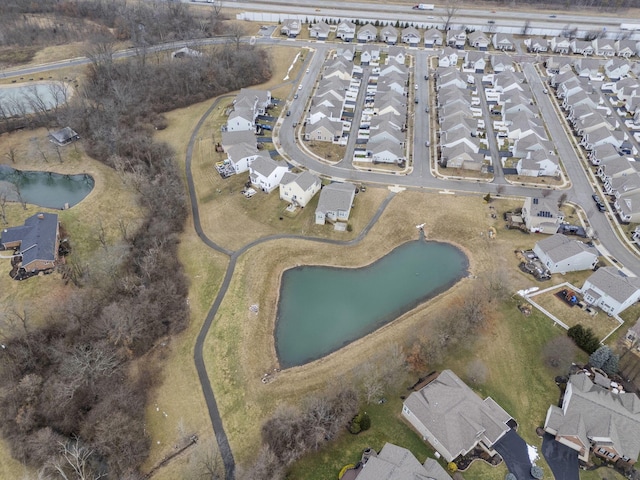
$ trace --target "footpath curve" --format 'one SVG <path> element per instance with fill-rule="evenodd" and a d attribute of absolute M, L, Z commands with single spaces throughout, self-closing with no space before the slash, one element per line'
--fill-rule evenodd
<path fill-rule="evenodd" d="M 230 480 L 235 480 L 235 461 L 229 444 L 203 357 L 203 350 L 204 344 L 215 317 L 229 287 L 239 257 L 254 246 L 267 242 L 284 239 L 296 239 L 318 243 L 347 246 L 356 245 L 364 238 L 379 219 L 390 202 L 394 197 L 396 193 L 390 192 L 368 223 L 354 239 L 346 241 L 331 239 L 308 237 L 291 234 L 280 234 L 259 238 L 234 251 L 222 247 L 209 238 L 202 229 L 191 165 L 194 146 L 199 132 L 206 119 L 222 100 L 230 96 L 226 95 L 217 98 L 203 115 L 196 125 L 189 140 L 186 155 L 185 172 L 195 231 L 204 244 L 216 251 L 228 255 L 230 260 L 217 295 L 198 334 L 194 348 L 194 361 L 218 447 L 225 469 L 225 479 Z"/>

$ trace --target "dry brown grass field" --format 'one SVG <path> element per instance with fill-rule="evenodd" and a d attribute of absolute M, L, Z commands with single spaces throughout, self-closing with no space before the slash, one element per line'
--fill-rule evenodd
<path fill-rule="evenodd" d="M 556 293 L 566 288 L 571 289 L 570 287 L 557 287 L 559 288 L 532 297 L 532 300 L 570 327 L 580 324 L 586 328 L 591 328 L 599 339 L 603 339 L 615 329 L 619 326 L 619 322 L 600 311 L 593 316 L 576 306 L 571 306 L 556 296 Z"/>

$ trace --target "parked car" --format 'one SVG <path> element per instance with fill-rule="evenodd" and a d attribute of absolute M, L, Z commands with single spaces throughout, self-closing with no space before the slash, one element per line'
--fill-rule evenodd
<path fill-rule="evenodd" d="M 430 141 L 426 141 L 425 144 L 426 147 L 430 147 Z"/>
<path fill-rule="evenodd" d="M 291 111 L 289 109 L 286 114 L 286 116 L 290 116 L 291 115 Z"/>
<path fill-rule="evenodd" d="M 298 98 L 298 94 L 297 93 L 293 95 L 295 96 L 292 98 L 297 99 Z"/>
<path fill-rule="evenodd" d="M 293 126 L 293 128 L 297 127 L 297 122 L 294 122 L 292 126 Z"/>

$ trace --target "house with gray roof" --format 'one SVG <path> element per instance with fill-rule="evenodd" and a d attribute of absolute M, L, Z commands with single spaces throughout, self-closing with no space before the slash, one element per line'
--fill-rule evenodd
<path fill-rule="evenodd" d="M 593 247 L 579 241 L 571 239 L 562 234 L 557 233 L 537 242 L 532 250 L 551 274 L 593 269 L 596 265 L 598 261 L 598 251 Z"/>
<path fill-rule="evenodd" d="M 443 370 L 437 378 L 418 391 L 411 393 L 403 403 L 402 415 L 419 433 L 449 463 L 459 456 L 466 454 L 479 444 L 491 454 L 495 453 L 492 446 L 509 431 L 513 422 L 512 417 L 489 396 L 483 400 L 474 392 L 451 370 Z"/>
<path fill-rule="evenodd" d="M 356 475 L 350 478 L 362 480 L 451 480 L 451 478 L 443 467 L 434 458 L 428 458 L 422 465 L 409 450 L 387 442 L 379 453 L 374 452 L 363 462 L 360 470 L 358 470 Z"/>
<path fill-rule="evenodd" d="M 74 131 L 74 130 L 67 126 L 59 130 L 49 133 L 50 141 L 59 146 L 64 146 L 76 141 L 80 138 L 78 133 Z"/>
<path fill-rule="evenodd" d="M 302 26 L 301 27 L 302 21 L 293 18 L 283 19 L 280 31 L 282 35 L 285 35 L 290 38 L 294 38 L 300 34 Z"/>
<path fill-rule="evenodd" d="M 515 50 L 515 42 L 514 37 L 510 34 L 497 32 L 492 39 L 492 44 L 495 49 L 499 50 L 508 51 Z"/>
<path fill-rule="evenodd" d="M 636 190 L 632 190 L 632 191 L 621 194 L 616 199 L 614 203 L 614 208 L 622 223 L 640 223 L 640 191 Z"/>
<path fill-rule="evenodd" d="M 442 46 L 443 42 L 443 35 L 441 31 L 434 28 L 425 31 L 424 38 L 424 44 L 425 48 L 436 48 Z"/>
<path fill-rule="evenodd" d="M 597 146 L 589 152 L 589 158 L 591 165 L 598 166 L 607 161 L 620 157 L 620 154 L 616 148 L 616 147 L 611 144 L 604 144 Z"/>
<path fill-rule="evenodd" d="M 559 159 L 555 153 L 541 149 L 528 151 L 525 157 L 520 159 L 516 165 L 516 170 L 518 175 L 525 176 L 539 177 L 542 176 L 550 176 L 554 177 L 560 174 Z"/>
<path fill-rule="evenodd" d="M 620 459 L 630 464 L 636 463 L 640 450 L 640 397 L 630 392 L 615 392 L 595 383 L 584 371 L 571 375 L 565 391 L 561 407 L 553 405 L 548 408 L 543 430 L 555 436 L 556 441 L 578 452 L 579 459 L 588 462 L 590 451 L 612 463 Z"/>
<path fill-rule="evenodd" d="M 640 299 L 640 278 L 636 277 L 629 277 L 622 274 L 619 270 L 614 267 L 603 267 L 594 272 L 585 282 L 581 290 L 586 303 L 598 307 L 608 314 L 618 314 Z"/>
<path fill-rule="evenodd" d="M 314 38 L 318 40 L 325 40 L 329 37 L 330 27 L 325 21 L 321 21 L 311 25 L 309 28 L 310 34 L 310 38 Z"/>
<path fill-rule="evenodd" d="M 0 235 L 0 246 L 2 250 L 15 249 L 17 255 L 21 256 L 19 271 L 27 273 L 34 273 L 53 269 L 58 258 L 59 238 L 59 230 L 58 215 L 50 213 L 38 213 L 26 219 L 23 226 L 11 227 L 3 229 Z"/>
<path fill-rule="evenodd" d="M 558 230 L 560 224 L 564 220 L 564 216 L 558 208 L 556 203 L 550 199 L 542 197 L 526 197 L 522 209 L 522 218 L 528 230 L 532 233 L 543 233 L 551 235 L 555 234 Z"/>
<path fill-rule="evenodd" d="M 261 154 L 252 162 L 249 168 L 249 180 L 253 186 L 267 193 L 269 193 L 279 186 L 280 182 L 285 174 L 289 170 L 285 162 L 277 162 L 265 154 Z"/>
<path fill-rule="evenodd" d="M 549 40 L 545 39 L 546 38 L 535 36 L 537 37 L 532 37 L 524 40 L 524 43 L 527 48 L 527 51 L 531 53 L 543 53 L 549 51 Z"/>
<path fill-rule="evenodd" d="M 342 20 L 338 25 L 336 31 L 336 37 L 346 42 L 351 42 L 355 37 L 356 27 L 355 23 L 347 20 Z"/>
<path fill-rule="evenodd" d="M 402 43 L 408 44 L 408 45 L 416 47 L 420 43 L 421 37 L 419 30 L 412 26 L 410 26 L 403 29 L 401 33 L 401 39 Z"/>
<path fill-rule="evenodd" d="M 373 42 L 377 41 L 378 36 L 378 32 L 376 27 L 369 23 L 360 27 L 357 33 L 357 41 L 360 43 Z"/>
<path fill-rule="evenodd" d="M 379 39 L 382 41 L 390 45 L 395 45 L 398 40 L 398 30 L 391 25 L 387 25 L 381 28 Z"/>
<path fill-rule="evenodd" d="M 609 57 L 615 55 L 616 51 L 614 41 L 613 39 L 603 38 L 597 38 L 591 41 L 596 55 L 604 56 Z"/>
<path fill-rule="evenodd" d="M 570 41 L 568 38 L 559 36 L 560 37 L 553 37 L 550 42 L 551 50 L 555 53 L 565 54 L 569 53 L 570 47 Z"/>
<path fill-rule="evenodd" d="M 321 118 L 317 121 L 312 123 L 310 122 L 306 125 L 304 134 L 306 140 L 309 140 L 325 142 L 337 143 L 339 142 L 343 132 L 343 124 L 341 120 L 332 119 L 326 116 Z"/>
<path fill-rule="evenodd" d="M 349 218 L 350 212 L 355 196 L 355 185 L 350 183 L 341 183 L 335 182 L 326 186 L 321 189 L 318 204 L 315 213 L 315 223 L 322 225 L 328 220 L 333 223 L 338 221 L 347 222 Z"/>
<path fill-rule="evenodd" d="M 467 40 L 469 45 L 479 50 L 486 51 L 490 43 L 491 43 L 489 39 L 482 31 L 477 30 L 472 32 L 467 35 Z"/>
<path fill-rule="evenodd" d="M 307 171 L 297 174 L 289 172 L 285 173 L 280 182 L 279 189 L 280 200 L 281 199 L 287 202 L 301 207 L 305 207 L 321 188 L 321 183 L 320 178 Z"/>
<path fill-rule="evenodd" d="M 512 57 L 507 54 L 502 53 L 498 54 L 494 54 L 490 56 L 490 62 L 495 74 L 508 70 L 514 72 L 515 69 Z"/>

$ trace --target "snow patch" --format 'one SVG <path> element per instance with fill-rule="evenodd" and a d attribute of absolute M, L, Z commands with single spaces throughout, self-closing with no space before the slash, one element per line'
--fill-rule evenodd
<path fill-rule="evenodd" d="M 535 446 L 527 445 L 529 459 L 534 466 L 536 461 L 539 457 L 538 452 L 536 447 Z"/>
<path fill-rule="evenodd" d="M 283 81 L 285 81 L 289 79 L 289 74 L 293 68 L 300 55 L 300 52 L 298 52 L 292 62 L 289 68 L 288 68 L 286 76 L 283 79 Z"/>

